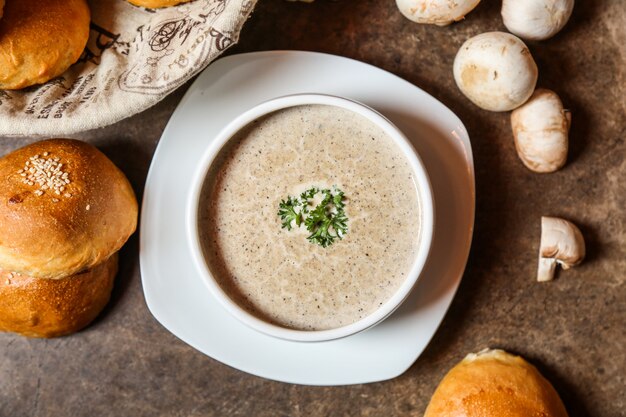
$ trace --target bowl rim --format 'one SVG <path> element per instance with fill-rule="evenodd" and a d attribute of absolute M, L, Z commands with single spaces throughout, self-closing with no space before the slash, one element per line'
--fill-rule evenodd
<path fill-rule="evenodd" d="M 202 156 L 194 174 L 187 201 L 186 216 L 186 234 L 195 266 L 210 292 L 231 315 L 247 326 L 262 333 L 282 339 L 300 342 L 317 342 L 328 341 L 345 337 L 361 332 L 379 323 L 395 311 L 408 296 L 418 280 L 425 266 L 432 244 L 434 229 L 434 203 L 431 184 L 426 170 L 422 161 L 414 147 L 406 137 L 392 122 L 375 110 L 357 101 L 333 95 L 313 93 L 303 93 L 283 96 L 261 102 L 238 116 L 225 126 L 209 145 Z M 212 275 L 203 253 L 198 226 L 199 201 L 206 176 L 215 159 L 226 143 L 242 129 L 255 120 L 276 111 L 291 107 L 316 104 L 335 106 L 354 112 L 364 117 L 382 129 L 399 147 L 411 166 L 414 173 L 414 181 L 419 198 L 422 220 L 420 225 L 419 240 L 413 263 L 404 280 L 393 295 L 372 313 L 351 324 L 327 330 L 297 330 L 270 323 L 251 314 L 229 297 Z"/>

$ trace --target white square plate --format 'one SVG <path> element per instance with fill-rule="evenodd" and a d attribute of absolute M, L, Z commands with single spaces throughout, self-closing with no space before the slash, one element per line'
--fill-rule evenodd
<path fill-rule="evenodd" d="M 144 193 L 140 231 L 140 260 L 143 288 L 148 307 L 157 320 L 172 333 L 193 347 L 219 361 L 248 373 L 275 380 L 308 385 L 339 385 L 374 382 L 396 377 L 409 368 L 426 347 L 446 313 L 461 279 L 469 252 L 473 228 L 475 200 L 473 159 L 468 135 L 460 119 L 441 103 L 420 89 L 390 73 L 364 63 L 341 57 L 311 52 L 278 51 L 243 54 L 223 58 L 210 65 L 190 87 L 166 127 L 152 161 Z M 340 96 L 359 101 L 379 111 L 399 127 L 412 142 L 423 161 L 431 179 L 435 204 L 436 225 L 431 253 L 417 285 L 402 306 L 381 324 L 362 333 L 335 341 L 316 343 L 300 343 L 276 339 L 250 329 L 229 315 L 211 295 L 193 264 L 185 232 L 185 215 L 191 179 L 207 146 L 224 126 L 241 113 L 262 102 L 280 96 L 297 93 L 321 93 Z"/>

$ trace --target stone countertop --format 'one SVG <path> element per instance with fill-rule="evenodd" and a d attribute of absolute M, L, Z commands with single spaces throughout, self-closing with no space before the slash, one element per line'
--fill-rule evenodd
<path fill-rule="evenodd" d="M 477 202 L 475 235 L 467 269 L 457 295 L 437 334 L 421 357 L 404 375 L 387 382 L 341 387 L 308 387 L 273 382 L 239 372 L 199 353 L 166 331 L 148 312 L 142 293 L 138 261 L 138 240 L 136 234 L 122 252 L 121 267 L 111 303 L 93 325 L 73 336 L 49 340 L 31 339 L 0 333 L 0 416 L 383 416 L 420 416 L 443 374 L 467 353 L 491 346 L 518 352 L 533 362 L 558 389 L 571 416 L 626 416 L 626 286 L 626 48 L 626 8 L 621 0 L 578 1 L 568 26 L 552 40 L 528 44 L 540 68 L 539 86 L 555 89 L 573 114 L 568 165 L 556 174 L 540 175 L 527 171 L 516 156 L 507 113 L 489 113 L 472 105 L 453 84 L 452 65 L 457 48 L 469 37 L 485 31 L 503 30 L 498 1 L 483 1 L 466 21 L 444 28 L 414 24 L 401 16 L 392 0 L 318 0 L 313 4 L 289 3 L 282 0 L 261 0 L 231 53 L 276 49 L 312 50 L 347 56 L 381 67 L 417 85 L 450 107 L 464 122 L 472 139 L 476 168 Z M 75 136 L 97 145 L 126 172 L 140 198 L 151 158 L 167 121 L 186 90 L 186 85 L 151 109 L 109 127 Z M 579 224 L 587 240 L 588 258 L 582 266 L 560 274 L 554 282 L 535 283 L 541 215 L 560 215 Z M 36 139 L 2 139 L 0 153 L 5 153 Z"/>

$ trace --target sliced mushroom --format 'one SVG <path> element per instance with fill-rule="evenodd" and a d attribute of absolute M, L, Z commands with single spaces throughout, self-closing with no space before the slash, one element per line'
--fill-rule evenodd
<path fill-rule="evenodd" d="M 541 224 L 542 230 L 539 257 L 539 262 L 537 280 L 541 282 L 545 281 L 549 281 L 553 279 L 556 266 L 558 264 L 565 270 L 566 270 L 581 263 L 585 256 L 585 244 L 582 234 L 577 226 L 566 220 L 554 217 L 541 217 Z"/>

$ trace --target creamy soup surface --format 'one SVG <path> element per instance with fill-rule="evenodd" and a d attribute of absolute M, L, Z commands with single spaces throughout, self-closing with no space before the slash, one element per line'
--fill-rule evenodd
<path fill-rule="evenodd" d="M 393 295 L 404 280 L 414 260 L 420 233 L 420 206 L 412 169 L 399 148 L 383 130 L 362 116 L 347 110 L 328 105 L 306 105 L 281 110 L 257 120 L 238 133 L 220 153 L 205 181 L 200 201 L 199 224 L 204 255 L 215 278 L 234 301 L 258 317 L 289 328 L 307 330 L 332 329 L 353 323 L 373 312 Z M 325 249 L 306 240 L 308 233 L 304 226 L 290 230 L 283 229 L 277 213 L 280 201 L 290 195 L 295 197 L 312 186 L 329 188 L 335 186 L 344 191 L 349 231 L 343 238 Z"/>

